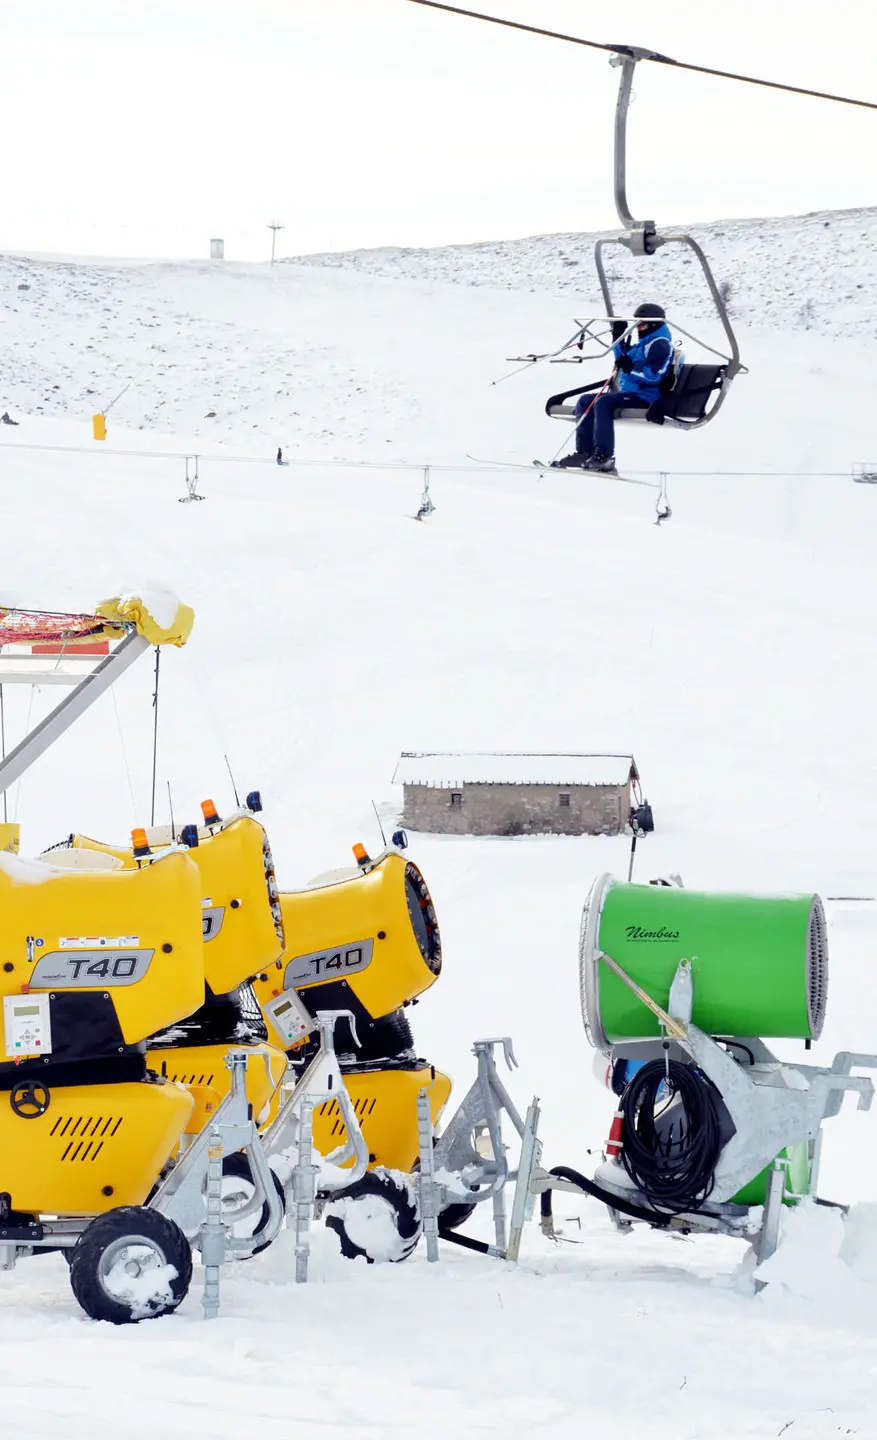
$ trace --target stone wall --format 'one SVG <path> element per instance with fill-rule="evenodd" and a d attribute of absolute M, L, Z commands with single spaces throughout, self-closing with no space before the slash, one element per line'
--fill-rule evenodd
<path fill-rule="evenodd" d="M 405 785 L 402 824 L 411 830 L 423 832 L 498 836 L 549 833 L 574 835 L 619 833 L 628 819 L 630 804 L 629 786 L 561 786 L 498 784 L 472 784 L 455 790 Z M 569 795 L 569 806 L 560 805 L 560 794 Z M 455 805 L 453 797 L 459 795 L 461 801 Z"/>

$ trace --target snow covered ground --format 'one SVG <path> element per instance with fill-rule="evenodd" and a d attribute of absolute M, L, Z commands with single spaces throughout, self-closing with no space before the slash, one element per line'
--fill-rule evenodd
<path fill-rule="evenodd" d="M 654 526 L 654 490 L 608 480 L 471 466 L 465 457 L 548 458 L 569 433 L 542 416 L 544 397 L 581 373 L 548 366 L 491 389 L 512 355 L 566 336 L 585 296 L 509 288 L 498 264 L 480 286 L 324 268 L 56 263 L 18 258 L 2 261 L 7 298 L 1 403 L 21 424 L 0 429 L 0 593 L 25 605 L 83 607 L 149 579 L 172 585 L 197 612 L 191 644 L 163 661 L 158 819 L 170 780 L 176 816 L 194 817 L 204 796 L 228 809 L 227 753 L 242 791 L 260 785 L 280 880 L 291 887 L 379 839 L 371 801 L 392 822 L 401 799 L 389 781 L 401 749 L 633 751 L 658 825 L 639 850 L 638 878 L 680 870 L 687 885 L 875 896 L 873 712 L 875 489 L 850 483 L 851 462 L 875 458 L 870 352 L 853 337 L 743 329 L 747 364 L 721 422 L 693 436 L 641 430 L 618 441 L 624 467 L 649 481 L 668 471 L 673 521 Z M 203 1325 L 197 1284 L 177 1316 L 124 1331 L 91 1324 L 76 1308 L 62 1262 L 43 1256 L 0 1278 L 0 1421 L 22 1440 L 173 1434 L 235 1436 L 262 1420 L 336 1436 L 612 1435 L 616 1440 L 876 1436 L 877 1117 L 846 1112 L 827 1126 L 822 1192 L 857 1206 L 845 1233 L 828 1211 L 802 1217 L 768 1290 L 753 1297 L 735 1244 L 614 1235 L 597 1206 L 558 1200 L 569 1244 L 553 1249 L 531 1228 L 517 1269 L 458 1252 L 382 1270 L 343 1263 L 320 1233 L 309 1287 L 294 1287 L 290 1236 L 223 1281 L 223 1318 Z M 412 1015 L 418 1049 L 466 1086 L 473 1037 L 511 1033 L 521 1066 L 509 1082 L 521 1104 L 541 1096 L 546 1161 L 589 1168 L 607 1133 L 612 1100 L 596 1081 L 578 1014 L 576 952 L 580 905 L 596 872 L 627 873 L 623 839 L 411 839 L 443 926 L 445 973 Z M 112 839 L 148 818 L 153 678 L 147 664 L 133 670 L 9 795 L 29 854 L 76 828 Z M 877 902 L 830 902 L 831 986 L 826 1031 L 813 1056 L 877 1048 Z M 49 709 L 50 693 L 7 703 L 10 740 Z M 107 445 L 92 443 L 90 415 L 147 366 L 111 414 Z M 183 455 L 198 452 L 204 504 L 183 505 Z M 430 464 L 435 514 L 413 523 L 424 477 L 400 462 Z M 865 249 L 852 283 L 875 287 Z M 767 245 L 750 256 L 764 292 Z M 295 463 L 273 465 L 278 443 Z"/>

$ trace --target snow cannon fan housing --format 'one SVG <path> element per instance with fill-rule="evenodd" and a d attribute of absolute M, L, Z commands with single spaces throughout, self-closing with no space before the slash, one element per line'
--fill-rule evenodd
<path fill-rule="evenodd" d="M 7 1092 L 0 1108 L 0 1153 L 3 1157 L 3 1185 L 14 1209 L 31 1215 L 94 1216 L 118 1207 L 143 1204 L 190 1121 L 196 1102 L 183 1086 L 147 1080 L 143 1042 L 152 1032 L 188 1015 L 202 1002 L 204 983 L 200 882 L 197 868 L 183 851 L 146 861 L 142 868 L 59 869 L 46 862 L 0 857 L 0 992 L 0 1090 Z"/>
<path fill-rule="evenodd" d="M 37 1072 L 49 1080 L 55 1067 L 120 1055 L 157 1031 L 193 1013 L 204 1001 L 204 949 L 201 938 L 201 881 L 195 863 L 180 850 L 148 862 L 138 869 L 65 870 L 42 861 L 22 861 L 8 855 L 0 858 L 0 993 L 4 998 L 0 1020 L 0 1088 L 8 1089 L 13 1080 Z M 26 1035 L 17 1041 L 7 1032 L 14 1022 L 8 998 L 27 996 L 48 1020 L 49 1038 L 28 1054 Z"/>
<path fill-rule="evenodd" d="M 659 1036 L 659 1020 L 600 958 L 608 955 L 665 1011 L 679 960 L 690 960 L 693 986 L 692 1022 L 710 1036 L 818 1039 L 824 1025 L 828 982 L 827 930 L 823 906 L 819 895 L 770 897 L 694 891 L 672 887 L 619 883 L 611 875 L 601 875 L 594 883 L 584 906 L 580 935 L 579 970 L 583 1020 L 589 1039 L 597 1049 L 608 1052 L 613 1045 Z"/>
<path fill-rule="evenodd" d="M 440 975 L 442 958 L 439 929 L 432 900 L 419 868 L 394 849 L 372 860 L 358 847 L 359 870 L 313 882 L 306 890 L 281 894 L 280 900 L 288 942 L 282 959 L 254 980 L 254 992 L 273 1036 L 269 1005 L 284 989 L 296 991 L 312 1016 L 326 1009 L 349 1009 L 355 1014 L 360 1040 L 367 1026 L 394 1013 L 428 989 Z"/>
<path fill-rule="evenodd" d="M 204 801 L 204 824 L 183 827 L 184 843 L 189 844 L 188 854 L 200 875 L 205 981 L 214 996 L 226 995 L 251 979 L 256 972 L 277 960 L 284 948 L 283 919 L 270 845 L 264 827 L 250 813 L 237 811 L 223 822 L 210 801 Z M 127 869 L 138 864 L 131 850 L 120 850 L 76 834 L 72 845 L 117 855 Z M 169 845 L 174 841 L 168 826 L 145 831 L 149 846 Z"/>

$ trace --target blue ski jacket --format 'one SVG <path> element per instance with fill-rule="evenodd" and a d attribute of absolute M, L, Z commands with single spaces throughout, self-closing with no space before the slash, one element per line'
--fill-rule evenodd
<path fill-rule="evenodd" d="M 659 328 L 642 341 L 637 340 L 632 344 L 616 343 L 612 349 L 617 359 L 626 354 L 634 367 L 628 372 L 620 369 L 617 382 L 619 393 L 638 394 L 645 402 L 652 403 L 660 397 L 660 384 L 670 368 L 672 357 L 672 336 L 667 324 L 661 324 Z"/>

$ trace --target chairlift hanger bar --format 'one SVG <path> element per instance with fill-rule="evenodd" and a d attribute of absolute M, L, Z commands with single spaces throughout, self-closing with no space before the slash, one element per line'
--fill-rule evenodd
<path fill-rule="evenodd" d="M 631 46 L 615 45 L 592 41 L 579 37 L 442 3 L 437 0 L 407 0 L 410 3 L 528 33 L 614 54 L 624 58 L 634 58 L 688 71 L 799 95 L 877 111 L 877 102 L 810 89 L 784 83 L 675 60 L 661 54 Z"/>

